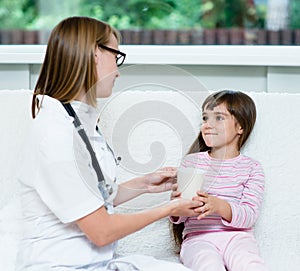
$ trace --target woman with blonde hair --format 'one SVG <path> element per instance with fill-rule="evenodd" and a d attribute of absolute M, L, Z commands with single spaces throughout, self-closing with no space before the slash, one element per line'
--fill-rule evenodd
<path fill-rule="evenodd" d="M 32 109 L 33 122 L 24 152 L 26 156 L 20 170 L 21 194 L 23 206 L 24 235 L 20 243 L 16 271 L 51 270 L 145 270 L 149 268 L 159 270 L 189 270 L 180 264 L 157 260 L 151 257 L 141 256 L 131 256 L 115 259 L 116 241 L 123 237 L 139 230 L 153 222 L 168 216 L 194 216 L 196 207 L 201 206 L 200 202 L 189 200 L 175 200 L 149 210 L 128 214 L 115 214 L 113 207 L 145 193 L 169 191 L 177 171 L 173 168 L 165 168 L 156 172 L 130 180 L 120 185 L 116 184 L 116 167 L 117 161 L 97 127 L 98 113 L 96 108 L 97 98 L 110 97 L 114 82 L 120 75 L 117 67 L 123 64 L 126 54 L 118 51 L 119 33 L 109 25 L 101 21 L 86 17 L 71 17 L 60 22 L 51 32 L 43 65 L 33 94 Z"/>

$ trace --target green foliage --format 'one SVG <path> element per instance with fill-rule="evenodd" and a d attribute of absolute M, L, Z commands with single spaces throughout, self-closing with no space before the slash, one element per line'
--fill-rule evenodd
<path fill-rule="evenodd" d="M 265 27 L 266 22 L 267 6 L 262 4 L 258 4 L 257 6 L 256 4 L 256 14 L 257 18 L 255 27 L 264 29 Z"/>
<path fill-rule="evenodd" d="M 300 1 L 298 0 L 290 0 L 290 28 L 295 29 L 300 28 Z"/>
<path fill-rule="evenodd" d="M 37 8 L 35 4 L 36 0 L 0 0 L 0 28 L 3 29 L 7 29 L 24 28 L 32 22 L 36 18 L 37 14 Z"/>
<path fill-rule="evenodd" d="M 52 1 L 46 0 L 33 0 L 38 8 L 38 13 L 34 20 L 29 24 L 28 23 L 28 28 L 35 29 L 52 29 L 58 22 L 67 17 L 71 16 L 78 15 L 79 5 L 81 0 L 50 0 Z"/>
<path fill-rule="evenodd" d="M 256 10 L 255 6 L 249 4 L 249 0 L 202 0 L 202 15 L 201 19 L 203 28 L 214 28 L 221 27 L 225 28 L 238 27 L 251 27 L 256 26 L 257 22 L 257 17 Z"/>
<path fill-rule="evenodd" d="M 4 29 L 20 28 L 25 29 L 50 29 L 63 18 L 74 15 L 81 15 L 94 17 L 106 21 L 119 29 L 183 29 L 204 28 L 227 27 L 249 27 L 262 26 L 264 23 L 265 12 L 249 5 L 250 0 L 126 0 L 35 0 L 0 0 L 0 26 Z"/>
<path fill-rule="evenodd" d="M 81 8 L 80 14 L 85 15 L 92 16 L 108 22 L 114 26 L 119 29 L 138 28 L 158 28 L 163 24 L 162 20 L 173 12 L 175 7 L 175 0 L 127 0 L 129 1 L 113 0 L 108 1 L 106 0 L 82 0 L 80 10 Z M 101 9 L 101 14 L 95 12 L 95 6 Z"/>

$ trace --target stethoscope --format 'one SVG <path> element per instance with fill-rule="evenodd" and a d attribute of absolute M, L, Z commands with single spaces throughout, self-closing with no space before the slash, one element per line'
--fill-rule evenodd
<path fill-rule="evenodd" d="M 69 115 L 74 118 L 74 119 L 73 123 L 79 135 L 85 144 L 88 151 L 91 157 L 92 162 L 92 166 L 94 169 L 96 173 L 98 181 L 98 188 L 100 191 L 105 202 L 107 203 L 107 199 L 112 195 L 114 191 L 112 185 L 106 182 L 97 158 L 95 153 L 92 147 L 88 137 L 77 115 L 72 107 L 70 103 L 64 104 L 62 102 L 62 104 Z M 116 165 L 118 166 L 121 160 L 121 157 L 115 157 L 114 153 L 110 146 L 106 143 L 107 149 L 110 151 L 114 158 Z M 97 126 L 96 125 L 96 130 L 98 134 L 102 136 Z M 115 177 L 114 182 L 116 182 L 116 178 Z"/>
<path fill-rule="evenodd" d="M 121 157 L 120 156 L 116 157 L 114 153 L 114 152 L 110 146 L 106 141 L 105 143 L 107 148 L 112 155 L 114 159 L 116 166 L 119 166 L 121 161 Z M 98 134 L 102 137 L 103 137 L 102 133 L 99 130 L 98 126 L 96 126 L 96 130 Z"/>
<path fill-rule="evenodd" d="M 116 157 L 114 152 L 113 150 L 106 141 L 105 142 L 107 149 L 111 154 L 114 160 L 116 166 L 118 167 L 120 164 L 121 158 L 120 156 Z M 113 187 L 111 184 L 107 183 L 105 183 L 105 190 L 106 188 L 110 197 L 113 193 L 114 192 Z M 102 138 L 103 136 L 99 130 L 98 126 L 96 126 L 96 131 Z M 116 176 L 113 181 L 113 183 L 116 183 Z"/>

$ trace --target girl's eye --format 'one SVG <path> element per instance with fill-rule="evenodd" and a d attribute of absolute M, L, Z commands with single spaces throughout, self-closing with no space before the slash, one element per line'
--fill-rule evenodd
<path fill-rule="evenodd" d="M 202 116 L 202 120 L 205 121 L 209 120 L 208 119 L 208 117 L 206 116 Z"/>
<path fill-rule="evenodd" d="M 220 115 L 217 115 L 216 118 L 217 121 L 224 120 L 224 117 Z"/>

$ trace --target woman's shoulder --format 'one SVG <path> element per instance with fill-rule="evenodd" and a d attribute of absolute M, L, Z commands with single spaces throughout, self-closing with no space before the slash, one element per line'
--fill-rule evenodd
<path fill-rule="evenodd" d="M 53 98 L 46 95 L 43 97 L 38 97 L 40 100 L 41 106 L 39 111 L 35 119 L 42 123 L 46 126 L 52 128 L 52 126 L 56 127 L 57 126 L 65 126 L 67 122 L 68 123 L 72 123 L 73 122 L 73 118 L 69 116 L 69 115 L 63 106 L 61 102 L 56 99 Z"/>
<path fill-rule="evenodd" d="M 66 138 L 70 141 L 72 137 L 74 130 L 73 122 L 73 118 L 68 115 L 59 101 L 45 95 L 45 96 L 41 102 L 41 106 L 40 110 L 32 122 L 30 134 L 37 142 L 50 141 L 61 141 L 65 142 Z"/>

